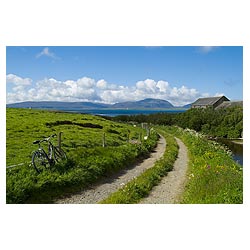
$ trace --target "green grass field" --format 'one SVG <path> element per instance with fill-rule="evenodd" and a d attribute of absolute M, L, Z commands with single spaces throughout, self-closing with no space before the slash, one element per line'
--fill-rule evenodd
<path fill-rule="evenodd" d="M 36 110 L 20 109 L 7 109 L 7 155 L 7 166 L 23 162 L 27 162 L 31 160 L 31 154 L 33 150 L 36 150 L 37 146 L 32 144 L 33 141 L 50 135 L 56 133 L 63 132 L 62 148 L 67 152 L 71 152 L 75 148 L 90 148 L 102 146 L 103 140 L 103 133 L 105 133 L 106 141 L 106 146 L 118 146 L 126 144 L 128 135 L 129 135 L 130 139 L 138 139 L 141 132 L 145 136 L 145 131 L 140 128 L 129 125 L 108 121 L 100 117 L 88 115 L 53 112 Z"/>
<path fill-rule="evenodd" d="M 54 199 L 66 193 L 72 193 L 90 185 L 103 177 L 128 166 L 133 163 L 141 157 L 145 157 L 155 147 L 158 137 L 157 133 L 152 133 L 148 139 L 139 143 L 140 139 L 146 135 L 146 131 L 138 125 L 113 122 L 97 116 L 25 109 L 7 109 L 7 151 L 6 162 L 7 166 L 22 163 L 26 164 L 6 169 L 6 180 L 7 188 L 6 197 L 7 203 L 53 203 Z M 169 143 L 163 158 L 156 163 L 154 167 L 126 185 L 125 189 L 119 190 L 102 203 L 135 203 L 148 194 L 153 186 L 157 184 L 161 178 L 170 171 L 177 154 L 176 144 L 173 140 L 173 136 L 179 137 L 187 146 L 189 153 L 188 179 L 183 196 L 182 203 L 191 204 L 207 203 L 206 204 L 230 203 L 243 204 L 243 169 L 232 158 L 229 152 L 217 143 L 209 141 L 193 130 L 174 127 L 159 126 L 154 129 L 164 136 Z M 32 153 L 38 147 L 32 144 L 33 141 L 63 131 L 62 142 L 62 147 L 67 154 L 68 160 L 38 174 L 30 164 Z M 106 147 L 102 147 L 104 132 L 106 140 Z"/>
<path fill-rule="evenodd" d="M 189 162 L 186 185 L 181 198 L 181 203 L 186 204 L 243 204 L 243 168 L 232 159 L 231 152 L 226 150 L 223 146 L 213 141 L 209 141 L 200 134 L 193 130 L 174 127 L 160 126 L 155 129 L 162 135 L 163 135 L 168 143 L 166 150 L 162 159 L 158 160 L 155 165 L 117 191 L 100 203 L 138 203 L 144 197 L 150 194 L 151 189 L 160 182 L 161 178 L 166 175 L 171 171 L 178 152 L 177 146 L 173 136 L 180 138 L 186 144 L 189 155 Z"/>
<path fill-rule="evenodd" d="M 141 143 L 138 141 L 146 135 L 146 131 L 139 125 L 125 124 L 109 121 L 97 116 L 36 110 L 22 109 L 14 109 L 8 108 L 6 112 L 6 118 L 7 124 L 6 129 L 7 139 L 6 148 L 7 146 L 6 165 L 9 166 L 22 163 L 26 164 L 6 169 L 7 181 L 7 203 L 47 203 L 52 202 L 53 198 L 58 196 L 66 192 L 71 192 L 88 185 L 94 182 L 105 175 L 125 167 L 150 151 L 156 144 L 157 138 L 157 134 L 153 134 L 146 140 Z M 38 175 L 30 164 L 31 160 L 32 152 L 37 149 L 37 145 L 33 145 L 32 141 L 40 139 L 59 132 L 63 132 L 62 137 L 62 148 L 66 153 L 68 158 L 67 162 L 58 165 L 51 169 L 44 171 Z M 105 132 L 105 147 L 103 147 L 103 136 Z M 53 142 L 57 145 L 57 139 Z"/>
<path fill-rule="evenodd" d="M 173 127 L 165 127 L 165 131 L 179 137 L 184 142 L 188 149 L 189 153 L 189 163 L 187 180 L 188 179 L 183 196 L 182 203 L 189 204 L 243 204 L 243 167 L 237 163 L 232 159 L 231 152 L 221 145 L 213 141 L 209 141 L 200 134 L 193 130 L 180 128 L 171 126 Z"/>

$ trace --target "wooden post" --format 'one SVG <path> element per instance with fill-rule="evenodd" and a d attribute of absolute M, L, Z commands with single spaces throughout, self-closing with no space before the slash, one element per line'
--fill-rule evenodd
<path fill-rule="evenodd" d="M 62 132 L 59 132 L 58 137 L 58 148 L 61 149 L 61 138 Z"/>
<path fill-rule="evenodd" d="M 105 133 L 103 133 L 103 147 L 107 146 L 106 145 L 106 142 Z"/>
<path fill-rule="evenodd" d="M 139 141 L 142 142 L 142 133 L 140 131 L 139 136 Z"/>

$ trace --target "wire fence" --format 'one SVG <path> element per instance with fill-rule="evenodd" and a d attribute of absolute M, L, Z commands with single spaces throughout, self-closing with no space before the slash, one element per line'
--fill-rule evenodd
<path fill-rule="evenodd" d="M 13 168 L 14 167 L 21 166 L 27 164 L 31 164 L 31 160 L 30 162 L 21 163 L 13 165 L 7 166 L 6 165 L 6 169 Z"/>
<path fill-rule="evenodd" d="M 128 132 L 127 138 L 127 142 L 132 144 L 137 143 L 135 144 L 140 143 L 144 140 L 148 140 L 147 139 L 150 134 L 151 129 L 152 131 L 152 127 L 150 130 L 147 123 L 143 123 L 142 122 L 141 127 L 146 130 L 147 134 L 144 138 L 142 135 L 142 133 L 139 133 L 138 136 L 138 140 L 132 140 L 130 139 L 130 135 Z M 21 166 L 27 164 L 31 164 L 32 162 L 31 160 L 30 162 L 26 162 L 13 165 L 7 166 L 6 165 L 6 169 L 15 168 L 13 167 Z M 103 133 L 102 140 L 102 146 L 105 147 L 107 146 L 106 141 L 107 138 L 106 133 Z M 61 140 L 62 132 L 59 132 L 58 137 L 58 146 L 61 147 Z"/>

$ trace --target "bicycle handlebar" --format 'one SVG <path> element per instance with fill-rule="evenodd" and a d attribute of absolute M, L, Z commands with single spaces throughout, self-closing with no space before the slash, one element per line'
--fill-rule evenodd
<path fill-rule="evenodd" d="M 46 140 L 46 142 L 50 140 L 52 138 L 57 136 L 58 135 L 54 134 L 50 136 L 41 140 L 37 140 L 33 142 L 33 144 L 37 144 L 43 142 L 45 142 Z"/>

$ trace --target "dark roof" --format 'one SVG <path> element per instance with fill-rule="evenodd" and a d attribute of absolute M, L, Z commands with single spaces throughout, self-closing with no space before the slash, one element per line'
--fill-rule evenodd
<path fill-rule="evenodd" d="M 196 105 L 201 106 L 205 105 L 208 106 L 213 105 L 222 98 L 226 98 L 227 101 L 229 99 L 224 96 L 220 96 L 218 97 L 214 97 L 200 98 L 195 101 L 192 105 Z"/>
<path fill-rule="evenodd" d="M 217 108 L 217 109 L 222 108 L 227 108 L 232 107 L 239 106 L 243 107 L 243 101 L 225 101 L 221 103 Z"/>

